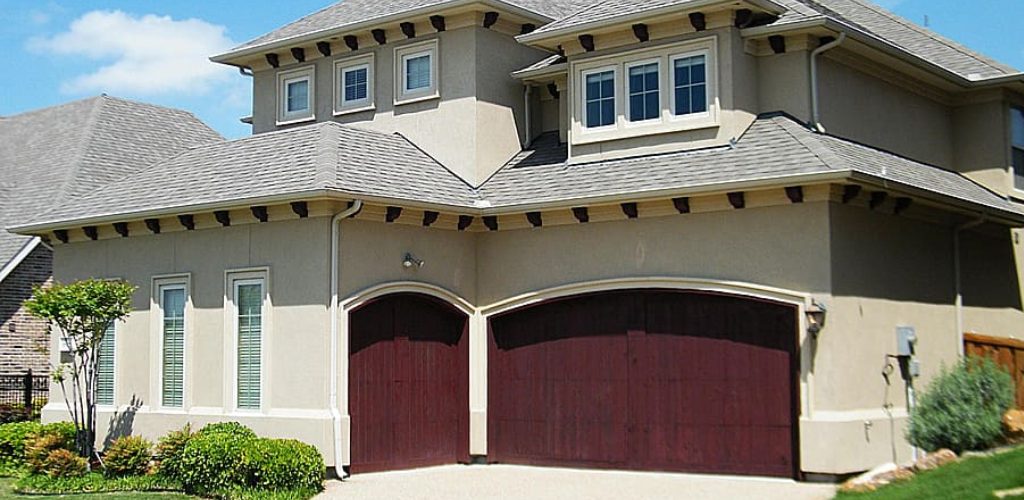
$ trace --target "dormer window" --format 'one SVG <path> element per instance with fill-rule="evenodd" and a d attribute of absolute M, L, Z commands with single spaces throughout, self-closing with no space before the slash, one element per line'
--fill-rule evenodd
<path fill-rule="evenodd" d="M 660 83 L 660 64 L 658 60 L 627 64 L 629 98 L 627 102 L 627 114 L 630 122 L 638 122 L 657 119 L 661 116 Z"/>
<path fill-rule="evenodd" d="M 374 60 L 373 53 L 362 57 L 339 60 L 335 64 L 336 86 L 336 96 L 335 111 L 336 115 L 370 110 L 374 109 Z"/>
<path fill-rule="evenodd" d="M 284 124 L 304 121 L 314 119 L 313 106 L 315 92 L 314 83 L 314 67 L 310 67 L 302 69 L 279 73 L 279 115 L 278 120 L 279 124 Z"/>
<path fill-rule="evenodd" d="M 403 104 L 438 97 L 438 83 L 437 40 L 396 48 L 396 104 Z"/>
<path fill-rule="evenodd" d="M 1024 108 L 1016 108 L 1011 108 L 1012 163 L 1014 175 L 1014 185 L 1016 189 L 1024 191 Z"/>
<path fill-rule="evenodd" d="M 674 92 L 673 115 L 680 116 L 702 113 L 708 111 L 707 72 L 707 57 L 703 55 L 694 55 L 692 56 L 677 56 L 672 58 L 673 70 L 673 84 Z"/>
<path fill-rule="evenodd" d="M 585 85 L 585 116 L 584 120 L 588 128 L 594 128 L 614 125 L 616 118 L 615 93 L 615 69 L 602 69 L 584 73 Z"/>

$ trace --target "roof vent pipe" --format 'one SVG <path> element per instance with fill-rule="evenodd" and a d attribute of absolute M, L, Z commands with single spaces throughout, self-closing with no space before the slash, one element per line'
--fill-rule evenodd
<path fill-rule="evenodd" d="M 825 131 L 820 119 L 818 73 L 817 62 L 820 55 L 841 45 L 845 40 L 847 36 L 845 32 L 841 32 L 838 39 L 819 47 L 813 51 L 810 56 L 810 78 L 812 126 L 818 133 L 824 133 Z"/>

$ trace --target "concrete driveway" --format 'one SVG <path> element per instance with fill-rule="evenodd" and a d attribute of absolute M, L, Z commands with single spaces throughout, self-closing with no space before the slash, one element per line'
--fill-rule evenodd
<path fill-rule="evenodd" d="M 368 499 L 453 499 L 482 500 L 529 499 L 533 500 L 600 499 L 616 500 L 629 499 L 699 499 L 824 500 L 834 497 L 835 487 L 828 485 L 803 484 L 789 480 L 680 474 L 581 470 L 500 465 L 480 466 L 459 466 L 455 465 L 410 471 L 356 475 L 345 481 L 330 481 L 321 499 L 357 500 Z"/>

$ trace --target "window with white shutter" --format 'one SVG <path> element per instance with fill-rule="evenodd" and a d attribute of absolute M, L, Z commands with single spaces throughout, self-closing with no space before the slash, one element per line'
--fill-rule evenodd
<path fill-rule="evenodd" d="M 113 321 L 106 330 L 98 346 L 97 353 L 96 391 L 95 396 L 96 404 L 100 406 L 114 406 L 115 366 L 116 326 Z"/>
<path fill-rule="evenodd" d="M 186 290 L 184 286 L 177 285 L 160 286 L 160 307 L 162 315 L 161 327 L 162 331 L 162 361 L 161 384 L 162 406 L 172 408 L 180 408 L 184 406 L 185 319 Z"/>

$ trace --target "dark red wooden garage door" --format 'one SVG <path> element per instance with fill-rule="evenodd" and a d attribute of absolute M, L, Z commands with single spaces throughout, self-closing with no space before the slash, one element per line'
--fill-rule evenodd
<path fill-rule="evenodd" d="M 466 316 L 441 302 L 425 296 L 401 293 L 377 300 L 351 313 L 351 337 L 349 389 L 351 425 L 351 469 L 352 473 L 419 467 L 468 461 L 468 341 Z"/>
<path fill-rule="evenodd" d="M 489 353 L 488 459 L 493 462 L 780 476 L 793 477 L 796 473 L 796 310 L 791 306 L 715 294 L 667 291 L 631 291 L 595 294 L 547 303 L 492 319 Z"/>

